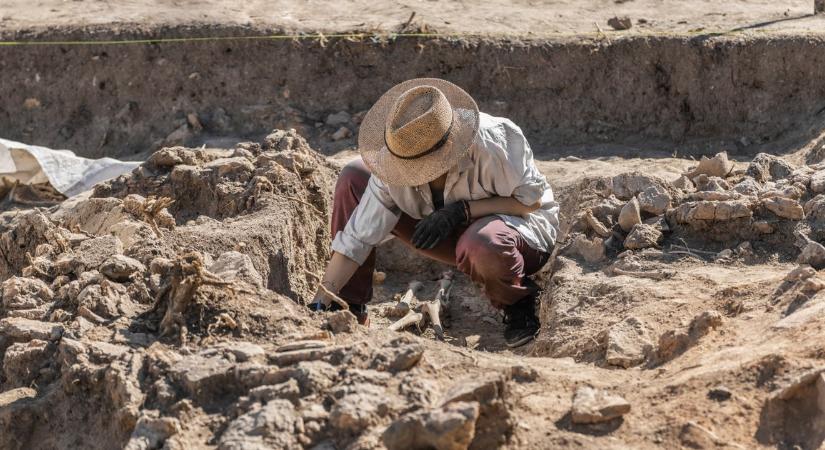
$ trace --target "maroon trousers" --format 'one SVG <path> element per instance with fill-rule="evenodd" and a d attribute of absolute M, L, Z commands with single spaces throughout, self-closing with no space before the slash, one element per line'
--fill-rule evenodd
<path fill-rule="evenodd" d="M 525 286 L 521 283 L 525 276 L 535 273 L 548 261 L 549 254 L 530 247 L 518 231 L 508 226 L 498 216 L 489 216 L 478 219 L 467 227 L 458 230 L 448 239 L 443 240 L 435 248 L 428 250 L 414 249 L 411 239 L 417 220 L 403 213 L 392 234 L 398 239 L 423 255 L 458 268 L 462 272 L 469 275 L 474 282 L 479 283 L 494 307 L 502 308 L 534 293 L 535 288 Z M 336 183 L 331 228 L 332 236 L 343 230 L 365 191 L 370 177 L 370 172 L 359 158 L 344 167 Z M 339 293 L 342 298 L 351 304 L 366 304 L 371 300 L 373 273 L 375 265 L 375 249 Z"/>

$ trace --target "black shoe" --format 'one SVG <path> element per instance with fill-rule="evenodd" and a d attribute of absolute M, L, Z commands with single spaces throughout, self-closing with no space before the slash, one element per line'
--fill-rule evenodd
<path fill-rule="evenodd" d="M 539 322 L 535 312 L 535 305 L 538 293 L 530 295 L 515 304 L 505 307 L 505 315 L 504 322 L 506 326 L 504 333 L 504 337 L 506 344 L 509 348 L 513 348 L 521 346 L 531 341 L 535 336 L 539 329 Z"/>

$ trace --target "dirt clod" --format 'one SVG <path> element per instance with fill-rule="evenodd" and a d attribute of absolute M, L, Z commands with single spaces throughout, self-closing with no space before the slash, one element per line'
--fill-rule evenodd
<path fill-rule="evenodd" d="M 634 226 L 641 223 L 640 210 L 640 205 L 638 200 L 634 196 L 626 205 L 622 207 L 618 217 L 618 222 L 624 232 L 630 232 Z"/>
<path fill-rule="evenodd" d="M 479 405 L 474 402 L 457 402 L 427 411 L 422 411 L 403 416 L 391 424 L 381 437 L 388 450 L 420 448 L 432 448 L 442 450 L 461 450 L 469 448 L 475 433 L 475 423 L 479 416 Z"/>
<path fill-rule="evenodd" d="M 584 424 L 591 424 L 610 421 L 621 417 L 631 411 L 631 405 L 623 397 L 600 390 L 585 386 L 577 388 L 573 397 L 573 405 L 571 411 L 571 419 L 573 423 Z"/>
<path fill-rule="evenodd" d="M 630 17 L 614 17 L 609 19 L 607 23 L 613 29 L 618 31 L 627 30 L 632 27 L 632 21 Z"/>

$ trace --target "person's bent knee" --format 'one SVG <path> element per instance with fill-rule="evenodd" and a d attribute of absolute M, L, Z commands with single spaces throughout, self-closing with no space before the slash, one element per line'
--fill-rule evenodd
<path fill-rule="evenodd" d="M 461 268 L 467 268 L 480 275 L 497 277 L 510 276 L 517 268 L 517 263 L 513 249 L 499 243 L 494 239 L 484 234 L 472 234 L 462 237 L 459 241 L 456 249 L 457 265 Z"/>

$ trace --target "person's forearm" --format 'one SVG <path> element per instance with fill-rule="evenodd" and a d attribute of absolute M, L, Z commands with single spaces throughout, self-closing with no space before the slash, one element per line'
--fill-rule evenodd
<path fill-rule="evenodd" d="M 523 204 L 513 197 L 491 197 L 486 199 L 469 201 L 471 219 L 474 219 L 495 214 L 501 214 L 515 216 L 524 216 L 536 210 L 540 207 L 540 202 L 528 206 Z"/>
<path fill-rule="evenodd" d="M 327 267 L 322 280 L 322 284 L 328 289 L 336 293 L 340 292 L 341 288 L 347 283 L 359 267 L 359 264 L 341 253 L 333 252 L 332 256 Z"/>

